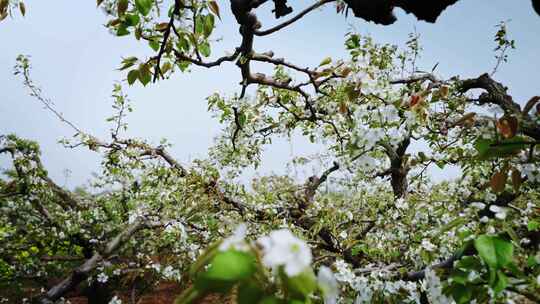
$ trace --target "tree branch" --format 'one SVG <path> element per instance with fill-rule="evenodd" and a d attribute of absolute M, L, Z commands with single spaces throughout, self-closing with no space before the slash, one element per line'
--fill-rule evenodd
<path fill-rule="evenodd" d="M 298 14 L 292 18 L 278 25 L 273 27 L 266 30 L 260 31 L 257 30 L 254 32 L 256 36 L 265 36 L 271 34 L 280 30 L 295 22 L 303 17 L 312 11 L 328 3 L 336 1 L 334 0 L 320 0 L 315 3 Z"/>

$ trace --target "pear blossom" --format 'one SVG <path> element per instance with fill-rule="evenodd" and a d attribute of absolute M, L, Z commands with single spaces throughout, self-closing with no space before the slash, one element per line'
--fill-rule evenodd
<path fill-rule="evenodd" d="M 374 158 L 367 155 L 362 155 L 362 156 L 358 158 L 356 162 L 357 162 L 358 166 L 362 168 L 362 167 L 368 170 L 375 168 L 377 165 L 377 160 Z"/>
<path fill-rule="evenodd" d="M 339 281 L 348 283 L 352 283 L 355 278 L 355 276 L 346 263 L 342 260 L 336 260 L 335 265 L 337 272 L 335 276 Z"/>
<path fill-rule="evenodd" d="M 336 304 L 339 293 L 338 292 L 338 287 L 339 289 L 338 283 L 333 273 L 328 267 L 322 266 L 319 270 L 317 277 L 318 283 L 322 291 L 324 298 L 324 304 Z"/>
<path fill-rule="evenodd" d="M 294 276 L 305 270 L 312 263 L 312 254 L 310 249 L 306 242 L 296 237 L 287 229 L 282 229 L 280 230 L 272 231 L 268 236 L 264 236 L 258 239 L 258 243 L 263 247 L 263 256 L 262 261 L 265 266 L 274 268 L 275 267 L 284 266 L 285 273 L 289 276 Z"/>
<path fill-rule="evenodd" d="M 425 291 L 430 302 L 431 303 L 450 304 L 454 304 L 455 302 L 453 299 L 443 294 L 442 289 L 442 285 L 440 279 L 436 274 L 434 270 L 428 267 L 425 272 L 425 277 L 421 284 L 422 289 Z"/>
<path fill-rule="evenodd" d="M 117 298 L 119 297 L 115 295 L 108 303 L 109 304 L 122 304 L 122 302 L 120 298 Z"/>
<path fill-rule="evenodd" d="M 242 222 L 235 230 L 232 235 L 227 238 L 223 240 L 219 247 L 219 251 L 225 251 L 231 249 L 231 248 L 240 251 L 244 251 L 249 250 L 249 247 L 245 241 L 245 237 L 247 233 L 247 225 Z"/>
<path fill-rule="evenodd" d="M 537 166 L 536 166 L 533 164 L 524 164 L 522 167 L 522 169 L 523 173 L 527 176 L 528 180 L 532 182 L 540 182 L 540 170 L 537 170 Z"/>
<path fill-rule="evenodd" d="M 471 206 L 471 207 L 481 210 L 483 210 L 486 206 L 487 205 L 481 202 L 474 202 L 470 204 Z"/>
<path fill-rule="evenodd" d="M 431 240 L 424 239 L 423 241 L 422 239 L 421 245 L 426 251 L 433 252 L 437 248 L 434 244 L 429 241 Z"/>
<path fill-rule="evenodd" d="M 399 121 L 399 117 L 398 110 L 392 105 L 386 105 L 379 110 L 379 115 L 381 120 L 385 122 L 395 122 Z"/>
<path fill-rule="evenodd" d="M 489 208 L 489 210 L 495 213 L 495 217 L 499 219 L 503 220 L 506 218 L 507 214 L 507 210 L 506 208 L 495 205 L 491 205 Z"/>
<path fill-rule="evenodd" d="M 105 283 L 107 282 L 109 278 L 107 274 L 103 273 L 99 273 L 97 277 L 97 281 L 101 283 Z"/>
<path fill-rule="evenodd" d="M 395 204 L 396 208 L 401 209 L 407 209 L 409 207 L 407 202 L 402 198 L 399 198 L 395 200 Z"/>

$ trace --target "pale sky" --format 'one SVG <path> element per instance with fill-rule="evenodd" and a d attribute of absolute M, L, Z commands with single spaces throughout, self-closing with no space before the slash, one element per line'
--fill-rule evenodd
<path fill-rule="evenodd" d="M 95 7 L 95 1 L 54 0 L 50 1 L 27 1 L 27 16 L 4 20 L 0 25 L 0 134 L 15 133 L 20 136 L 38 141 L 42 148 L 43 161 L 51 176 L 63 186 L 66 181 L 63 171 L 67 169 L 72 171 L 66 185 L 71 187 L 85 183 L 98 168 L 100 156 L 83 149 L 68 150 L 56 143 L 60 138 L 72 135 L 72 131 L 28 95 L 19 78 L 12 75 L 17 54 L 30 54 L 33 67 L 33 78 L 54 102 L 57 109 L 83 129 L 101 138 L 107 138 L 109 125 L 104 120 L 112 113 L 110 96 L 113 82 L 122 80 L 125 74 L 116 70 L 122 57 L 152 55 L 146 44 L 137 42 L 130 37 L 119 38 L 109 34 L 103 25 L 106 21 L 105 15 Z M 439 61 L 437 72 L 444 79 L 458 74 L 464 77 L 476 77 L 482 73 L 491 71 L 495 63 L 493 35 L 496 31 L 495 25 L 503 20 L 511 20 L 508 26 L 510 37 L 516 40 L 517 50 L 510 52 L 509 63 L 501 67 L 495 78 L 509 87 L 509 91 L 516 101 L 523 103 L 532 96 L 540 94 L 539 72 L 540 68 L 540 17 L 534 13 L 529 0 L 463 0 L 444 12 L 436 25 L 418 21 L 412 16 L 398 12 L 398 23 L 385 27 L 367 23 L 359 19 L 336 14 L 334 6 L 330 5 L 306 17 L 296 24 L 269 37 L 256 39 L 255 48 L 258 52 L 272 50 L 276 54 L 300 65 L 315 66 L 325 57 L 344 58 L 343 37 L 352 27 L 360 33 L 369 34 L 377 41 L 403 45 L 415 28 L 420 35 L 424 51 L 418 67 L 429 70 Z M 234 64 L 226 64 L 220 68 L 208 70 L 196 68 L 189 74 L 177 74 L 170 79 L 144 88 L 138 84 L 132 87 L 124 86 L 136 110 L 128 118 L 130 136 L 144 138 L 156 144 L 163 137 L 175 145 L 170 152 L 184 164 L 197 157 L 204 157 L 220 127 L 207 111 L 205 98 L 216 91 L 230 94 L 239 91 L 240 72 Z M 304 141 L 289 143 L 282 140 L 267 150 L 261 172 L 283 172 L 285 162 L 294 154 L 311 152 L 315 149 Z M 219 0 L 223 21 L 217 23 L 217 37 L 225 38 L 213 48 L 213 56 L 220 56 L 224 50 L 233 50 L 240 40 L 237 24 L 229 11 L 229 1 Z M 265 28 L 276 22 L 270 15 L 270 5 L 263 7 L 268 13 L 259 15 Z M 289 1 L 297 11 L 308 1 Z M 9 165 L 6 157 L 0 157 L 0 167 L 5 168 Z"/>

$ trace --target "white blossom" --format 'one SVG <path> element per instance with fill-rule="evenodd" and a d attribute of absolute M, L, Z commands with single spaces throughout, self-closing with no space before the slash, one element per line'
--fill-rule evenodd
<path fill-rule="evenodd" d="M 97 281 L 101 283 L 105 283 L 107 282 L 109 278 L 107 274 L 103 273 L 99 273 L 97 276 Z"/>
<path fill-rule="evenodd" d="M 486 206 L 487 205 L 481 202 L 474 202 L 470 204 L 472 208 L 473 207 L 477 209 L 482 210 L 486 207 Z"/>
<path fill-rule="evenodd" d="M 318 284 L 322 291 L 324 298 L 324 304 L 336 304 L 339 293 L 339 286 L 337 281 L 334 275 L 331 270 L 327 267 L 321 266 L 318 273 L 317 278 Z"/>
<path fill-rule="evenodd" d="M 491 205 L 489 208 L 489 210 L 495 213 L 495 217 L 499 219 L 503 220 L 506 218 L 507 214 L 507 208 L 502 207 L 495 205 Z"/>
<path fill-rule="evenodd" d="M 421 245 L 426 251 L 433 252 L 437 247 L 427 239 L 423 239 L 421 243 Z"/>
<path fill-rule="evenodd" d="M 219 247 L 219 250 L 224 251 L 231 249 L 231 248 L 237 250 L 241 251 L 245 251 L 249 250 L 249 247 L 245 241 L 245 237 L 247 233 L 247 225 L 242 222 L 235 230 L 232 235 L 227 238 L 223 240 Z"/>
<path fill-rule="evenodd" d="M 181 239 L 184 240 L 187 238 L 187 233 L 184 226 L 180 221 L 174 220 L 172 221 L 170 221 L 166 226 L 164 230 L 164 232 L 174 234 L 180 234 Z"/>
<path fill-rule="evenodd" d="M 396 208 L 401 209 L 407 209 L 409 207 L 407 202 L 403 198 L 399 198 L 395 200 L 395 204 Z"/>
<path fill-rule="evenodd" d="M 442 293 L 442 287 L 441 282 L 439 278 L 436 274 L 435 271 L 428 267 L 425 271 L 425 277 L 421 284 L 422 288 L 426 293 L 430 303 L 447 304 L 453 304 L 455 303 L 453 299 L 447 296 Z"/>
<path fill-rule="evenodd" d="M 279 230 L 273 231 L 267 236 L 264 236 L 258 239 L 258 243 L 263 247 L 263 256 L 262 261 L 265 266 L 272 267 L 284 266 L 285 273 L 289 276 L 294 276 L 302 272 L 311 264 L 312 258 L 311 250 L 306 242 L 297 238 L 288 229 L 283 229 Z"/>
<path fill-rule="evenodd" d="M 122 302 L 120 298 L 117 298 L 119 297 L 115 295 L 108 303 L 109 304 L 122 304 Z"/>

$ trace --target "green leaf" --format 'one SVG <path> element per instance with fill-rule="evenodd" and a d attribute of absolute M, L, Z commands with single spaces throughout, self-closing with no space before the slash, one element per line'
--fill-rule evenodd
<path fill-rule="evenodd" d="M 151 80 L 151 73 L 149 67 L 145 64 L 143 64 L 139 66 L 139 80 L 145 87 Z"/>
<path fill-rule="evenodd" d="M 242 113 L 239 113 L 239 118 L 238 118 L 240 126 L 243 127 L 245 125 L 247 118 L 246 119 L 246 114 L 244 112 L 240 112 Z"/>
<path fill-rule="evenodd" d="M 163 74 L 166 74 L 170 69 L 171 71 L 172 65 L 170 62 L 165 62 L 161 67 L 160 69 Z"/>
<path fill-rule="evenodd" d="M 332 58 L 331 57 L 327 57 L 323 59 L 319 65 L 319 67 L 329 64 L 332 62 Z"/>
<path fill-rule="evenodd" d="M 210 46 L 208 42 L 204 42 L 200 45 L 199 46 L 199 50 L 202 55 L 206 57 L 209 57 L 211 53 Z"/>
<path fill-rule="evenodd" d="M 214 28 L 214 16 L 211 14 L 209 14 L 204 17 L 204 25 L 203 29 L 204 33 L 204 37 L 206 38 L 210 36 Z"/>
<path fill-rule="evenodd" d="M 284 301 L 281 300 L 273 296 L 269 296 L 264 298 L 257 304 L 284 304 Z"/>
<path fill-rule="evenodd" d="M 133 14 L 126 14 L 124 17 L 125 20 L 124 23 L 127 27 L 134 26 L 135 26 L 139 23 L 140 19 L 141 18 L 137 15 Z"/>
<path fill-rule="evenodd" d="M 533 219 L 528 222 L 527 227 L 528 231 L 537 231 L 540 227 L 540 222 L 534 219 Z"/>
<path fill-rule="evenodd" d="M 151 0 L 135 0 L 135 5 L 138 11 L 144 16 L 148 15 L 152 7 L 153 1 Z"/>
<path fill-rule="evenodd" d="M 207 270 L 200 275 L 195 282 L 198 289 L 219 292 L 223 292 L 228 290 L 235 284 L 250 277 L 255 271 L 256 267 L 254 258 L 251 254 L 234 250 L 227 250 L 229 251 L 219 252 L 210 262 Z"/>
<path fill-rule="evenodd" d="M 451 276 L 450 277 L 453 283 L 454 282 L 462 285 L 466 285 L 468 282 L 468 272 L 456 269 L 456 270 L 453 271 Z"/>
<path fill-rule="evenodd" d="M 524 138 L 519 136 L 515 136 L 515 137 L 497 142 L 497 141 L 490 139 L 486 139 L 480 138 L 475 142 L 474 146 L 478 153 L 478 158 L 481 160 L 486 160 L 492 158 L 498 158 L 513 155 L 527 147 L 526 142 Z"/>
<path fill-rule="evenodd" d="M 131 85 L 138 79 L 139 75 L 139 71 L 137 70 L 132 70 L 128 73 L 127 80 L 128 80 L 128 84 Z"/>
<path fill-rule="evenodd" d="M 204 33 L 204 25 L 205 21 L 202 15 L 198 15 L 195 19 L 195 33 L 197 37 Z"/>
<path fill-rule="evenodd" d="M 283 272 L 282 277 L 285 285 L 289 293 L 292 298 L 304 300 L 317 289 L 317 282 L 316 277 L 312 269 L 310 267 L 301 273 L 293 277 L 288 277 Z"/>
<path fill-rule="evenodd" d="M 138 58 L 136 57 L 127 57 L 129 58 L 124 58 L 122 61 L 122 66 L 118 69 L 120 70 L 124 70 L 132 66 L 137 62 Z"/>
<path fill-rule="evenodd" d="M 459 285 L 456 285 L 452 286 L 451 291 L 452 296 L 456 302 L 456 303 L 460 304 L 465 303 L 469 303 L 472 298 L 472 291 L 470 287 L 468 286 Z"/>
<path fill-rule="evenodd" d="M 508 279 L 505 274 L 501 271 L 497 271 L 497 279 L 493 287 L 493 289 L 495 292 L 495 294 L 499 294 L 501 292 L 507 287 L 508 283 Z"/>
<path fill-rule="evenodd" d="M 179 38 L 178 36 L 178 41 L 176 46 L 177 46 L 178 49 L 184 52 L 188 52 L 190 49 L 190 45 L 188 39 L 186 39 L 185 35 L 183 35 L 181 34 Z"/>
<path fill-rule="evenodd" d="M 503 239 L 497 236 L 480 235 L 475 241 L 474 245 L 479 255 L 490 268 L 495 269 L 500 269 L 506 266 L 512 262 L 513 258 L 513 246 L 510 242 Z"/>
<path fill-rule="evenodd" d="M 150 40 L 152 41 L 149 41 L 149 45 L 154 51 L 158 51 L 160 47 L 160 43 L 154 40 Z"/>
<path fill-rule="evenodd" d="M 120 24 L 117 30 L 116 35 L 120 37 L 121 36 L 125 36 L 130 34 L 131 33 L 127 30 L 127 26 L 124 24 Z"/>
<path fill-rule="evenodd" d="M 259 287 L 254 283 L 251 281 L 249 281 L 245 283 L 241 285 L 240 285 L 238 289 L 237 304 L 250 304 L 259 302 L 264 296 L 264 294 L 260 287 Z"/>

